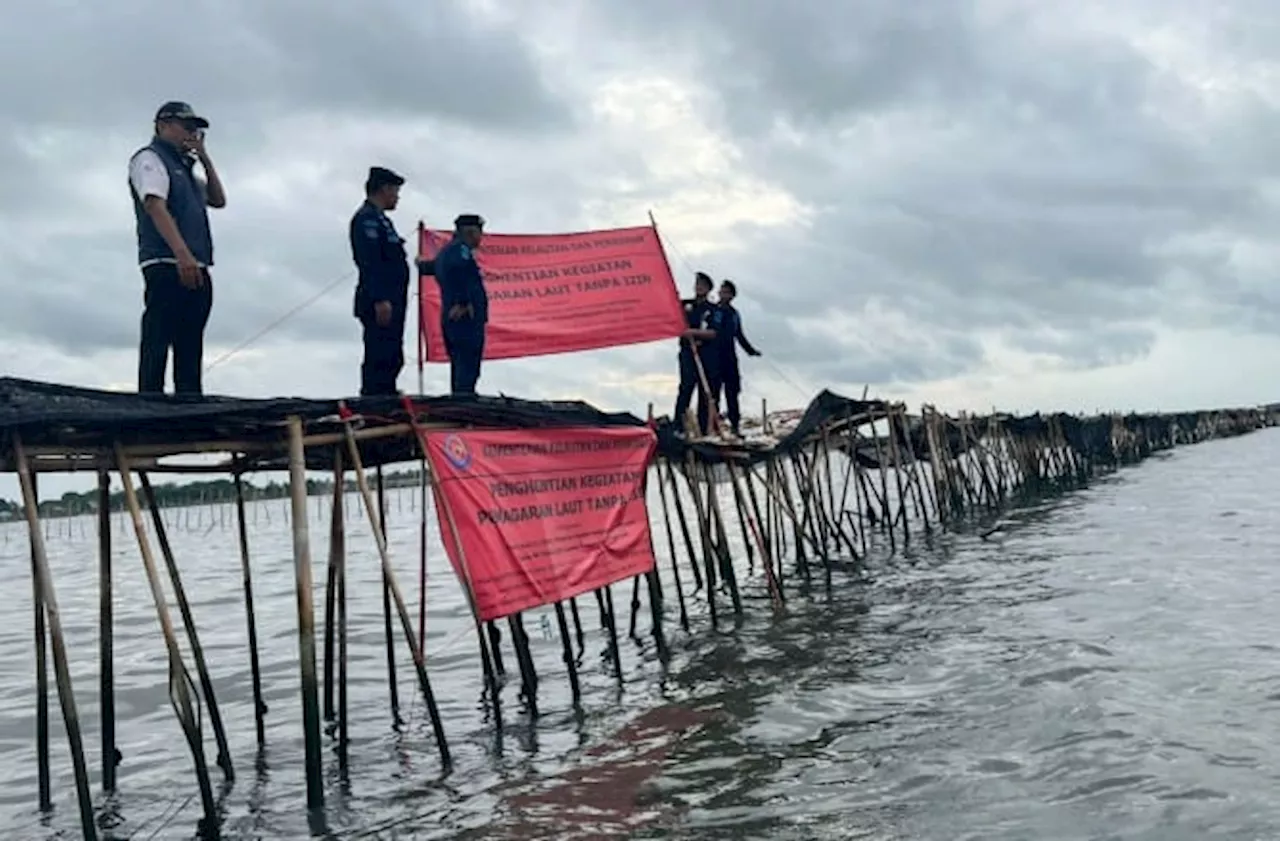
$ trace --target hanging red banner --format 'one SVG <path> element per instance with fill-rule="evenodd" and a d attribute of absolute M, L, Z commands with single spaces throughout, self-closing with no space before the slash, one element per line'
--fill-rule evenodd
<path fill-rule="evenodd" d="M 569 598 L 652 570 L 655 564 L 645 493 L 645 474 L 656 447 L 656 435 L 648 427 L 625 427 L 498 430 L 421 431 L 423 445 L 434 480 L 437 514 L 445 549 L 460 580 L 471 590 L 480 620 L 488 621 Z"/>
<path fill-rule="evenodd" d="M 686 327 L 681 302 L 656 229 L 651 226 L 563 234 L 527 235 L 486 233 L 476 253 L 489 299 L 489 313 L 484 350 L 484 359 L 508 359 L 597 349 L 677 338 Z M 441 330 L 441 294 L 437 278 L 423 275 L 420 279 L 421 344 L 426 362 L 448 362 Z M 419 255 L 430 260 L 450 241 L 453 232 L 420 228 Z"/>

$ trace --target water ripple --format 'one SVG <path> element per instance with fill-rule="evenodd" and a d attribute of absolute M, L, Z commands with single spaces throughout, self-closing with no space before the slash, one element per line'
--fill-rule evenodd
<path fill-rule="evenodd" d="M 326 743 L 327 827 L 333 837 L 506 839 L 607 837 L 709 839 L 1246 839 L 1280 837 L 1280 807 L 1272 796 L 1280 759 L 1271 734 L 1280 715 L 1280 670 L 1274 665 L 1280 631 L 1280 523 L 1261 489 L 1280 485 L 1280 430 L 1175 451 L 1066 497 L 1007 514 L 989 540 L 952 534 L 914 542 L 907 554 L 873 560 L 868 584 L 836 574 L 831 592 L 789 576 L 786 612 L 772 616 L 762 575 L 744 576 L 745 621 L 712 634 L 705 606 L 691 605 L 692 637 L 672 628 L 673 660 L 663 669 L 649 637 L 643 591 L 639 642 L 622 638 L 623 684 L 612 676 L 592 598 L 583 599 L 582 714 L 573 713 L 553 615 L 526 619 L 540 678 L 540 719 L 532 724 L 516 710 L 514 657 L 507 653 L 506 733 L 496 740 L 479 704 L 480 677 L 465 607 L 438 544 L 429 548 L 427 660 L 456 761 L 454 773 L 443 776 L 408 657 L 401 646 L 397 686 L 406 727 L 391 729 L 377 556 L 353 498 L 348 537 L 350 578 L 351 778 L 343 782 Z M 230 510 L 166 511 L 240 777 L 224 798 L 228 838 L 301 838 L 312 830 L 299 808 L 304 794 L 292 562 L 284 502 L 251 506 L 255 583 L 268 729 L 266 751 L 256 756 L 238 557 Z M 191 771 L 166 694 L 167 668 L 156 615 L 127 522 L 116 518 L 116 698 L 121 790 L 111 805 L 118 838 L 190 838 L 198 814 Z M 47 826 L 36 813 L 29 568 L 24 534 L 0 526 L 0 570 L 17 586 L 0 637 L 0 823 L 15 838 L 75 837 L 76 820 L 69 764 L 56 700 L 51 710 L 56 813 Z M 99 774 L 95 540 L 92 521 L 50 523 L 49 540 L 93 779 Z M 416 490 L 389 495 L 394 561 L 416 616 Z M 324 500 L 311 501 L 319 621 L 327 527 Z M 663 540 L 657 541 L 668 596 L 675 599 Z M 620 615 L 629 614 L 630 585 L 613 592 Z"/>

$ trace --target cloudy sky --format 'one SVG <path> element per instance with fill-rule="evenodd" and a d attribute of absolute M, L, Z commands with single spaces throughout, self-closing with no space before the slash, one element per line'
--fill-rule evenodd
<path fill-rule="evenodd" d="M 134 386 L 141 294 L 125 168 L 162 100 L 184 98 L 213 121 L 207 142 L 228 188 L 229 206 L 215 215 L 215 307 L 207 338 L 207 390 L 230 394 L 340 396 L 357 390 L 360 349 L 346 228 L 369 164 L 389 165 L 409 177 L 395 221 L 407 233 L 422 219 L 443 227 L 460 211 L 482 212 L 494 231 L 544 232 L 642 223 L 654 211 L 683 291 L 697 268 L 738 281 L 746 329 L 766 357 L 746 362 L 744 405 L 800 406 L 820 386 L 961 408 L 1182 408 L 1280 400 L 1280 296 L 1272 277 L 1280 219 L 1279 5 L 1261 0 L 1133 0 L 1057 3 L 975 0 L 801 2 L 652 0 L 364 0 L 360 3 L 242 0 L 0 3 L 0 285 L 0 366 L 5 374 L 115 389 Z M 670 411 L 676 349 L 664 344 L 488 365 L 481 389 L 531 397 L 581 397 L 607 408 Z M 329 286 L 331 291 L 245 349 L 222 355 Z M 428 368 L 427 391 L 446 387 L 446 367 Z M 416 387 L 412 362 L 400 385 Z"/>

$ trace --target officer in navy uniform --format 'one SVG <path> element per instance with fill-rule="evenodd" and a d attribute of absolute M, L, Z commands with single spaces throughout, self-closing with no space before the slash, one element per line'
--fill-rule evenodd
<path fill-rule="evenodd" d="M 227 201 L 222 184 L 204 144 L 204 131 L 210 124 L 185 102 L 173 101 L 163 104 L 155 114 L 153 140 L 130 156 L 128 178 L 135 214 L 139 263 L 145 286 L 138 364 L 138 392 L 163 394 L 169 355 L 172 347 L 174 393 L 194 395 L 202 394 L 203 335 L 212 309 L 212 285 L 209 271 L 213 264 L 213 246 L 207 208 L 223 208 Z M 203 178 L 194 171 L 197 161 L 203 171 Z"/>
<path fill-rule="evenodd" d="M 721 393 L 725 393 L 726 415 L 734 436 L 740 436 L 740 408 L 741 378 L 739 361 L 736 348 L 739 344 L 749 356 L 757 357 L 762 355 L 745 337 L 742 328 L 741 316 L 732 303 L 737 294 L 736 285 L 730 280 L 725 279 L 721 284 L 718 295 L 718 303 L 711 317 L 711 323 L 716 335 L 707 355 L 715 355 L 715 377 L 711 384 L 713 401 L 718 407 Z"/>
<path fill-rule="evenodd" d="M 673 420 L 679 429 L 683 429 L 684 422 L 695 388 L 699 394 L 697 417 L 699 428 L 704 435 L 707 431 L 709 410 L 709 397 L 699 374 L 697 360 L 702 363 L 701 367 L 707 379 L 705 386 L 709 387 L 716 375 L 713 356 L 702 351 L 702 344 L 714 340 L 716 335 L 710 324 L 714 306 L 707 300 L 713 286 L 711 278 L 702 271 L 695 274 L 695 298 L 682 300 L 686 323 L 686 329 L 680 340 L 679 361 L 680 380 Z"/>
<path fill-rule="evenodd" d="M 462 214 L 455 219 L 455 230 L 451 239 L 436 256 L 433 271 L 441 291 L 441 327 L 444 343 L 451 361 L 451 391 L 454 396 L 474 395 L 481 371 L 488 319 L 488 298 L 481 270 L 475 252 L 483 238 L 484 219 L 474 214 Z"/>
<path fill-rule="evenodd" d="M 360 395 L 397 395 L 397 379 L 404 365 L 403 341 L 407 310 L 410 273 L 404 239 L 398 234 L 386 212 L 396 209 L 404 178 L 389 169 L 376 166 L 370 168 L 365 185 L 366 200 L 352 217 L 349 230 L 350 243 L 358 274 L 353 311 L 363 328 L 363 354 Z"/>

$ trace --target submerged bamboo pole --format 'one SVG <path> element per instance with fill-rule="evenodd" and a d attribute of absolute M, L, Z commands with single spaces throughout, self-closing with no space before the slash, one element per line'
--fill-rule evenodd
<path fill-rule="evenodd" d="M 443 497 L 435 471 L 428 470 L 428 478 L 437 507 L 449 529 L 449 535 L 457 552 L 458 568 L 461 572 L 463 589 L 473 620 L 481 655 L 482 670 L 494 715 L 495 726 L 500 732 L 502 723 L 500 690 L 494 665 L 497 655 L 497 645 L 495 640 L 491 650 L 490 641 L 485 635 L 484 628 L 475 600 L 474 589 L 459 530 L 451 509 Z M 578 642 L 582 645 L 582 637 L 576 602 L 570 601 L 575 623 L 578 627 Z M 410 424 L 422 441 L 422 430 L 414 419 Z"/>
<path fill-rule="evenodd" d="M 260 751 L 265 745 L 265 716 L 268 710 L 263 698 L 251 568 L 251 559 L 248 540 L 248 529 L 242 476 L 238 471 L 233 474 L 235 498 L 238 543 L 246 616 L 246 625 L 250 659 L 256 738 Z"/>
<path fill-rule="evenodd" d="M 54 668 L 60 706 L 67 735 L 73 766 L 82 831 L 86 841 L 96 841 L 97 835 L 92 799 L 78 716 L 71 679 L 64 635 L 43 534 L 41 530 L 33 476 L 19 437 L 15 432 L 12 438 L 12 450 L 22 492 L 33 561 L 33 572 L 38 591 L 36 610 L 42 612 L 53 652 Z"/>
<path fill-rule="evenodd" d="M 307 492 L 303 423 L 297 415 L 288 419 L 289 461 L 296 601 L 298 617 L 299 661 L 303 717 L 304 752 L 306 772 L 307 807 L 314 810 L 322 807 L 325 799 L 322 772 L 321 739 L 321 722 L 316 671 L 316 659 L 310 546 L 306 507 Z"/>
<path fill-rule="evenodd" d="M 379 518 L 384 516 L 385 509 L 379 505 L 376 513 L 374 497 L 368 483 L 358 445 L 348 423 L 347 450 L 370 527 L 374 534 L 382 569 L 383 580 L 395 605 L 406 641 L 410 649 L 419 683 L 429 715 L 443 765 L 447 768 L 451 766 L 452 762 L 435 698 L 426 671 L 422 649 L 417 644 L 411 619 L 391 565 L 385 530 L 385 519 L 380 522 Z"/>
<path fill-rule="evenodd" d="M 30 545 L 30 566 L 31 570 L 36 689 L 36 715 L 37 785 L 40 811 L 52 810 L 50 768 L 48 656 L 47 651 L 48 634 L 46 626 L 45 600 L 41 574 L 42 561 L 33 538 Z M 39 507 L 38 481 L 35 474 L 29 473 L 27 484 L 23 485 L 24 505 L 27 511 L 35 512 L 36 520 L 34 525 L 28 520 L 30 527 L 39 531 L 38 511 Z"/>
<path fill-rule="evenodd" d="M 196 668 L 204 701 L 208 709 L 218 751 L 216 761 L 227 781 L 234 781 L 235 777 L 225 730 L 191 609 L 154 492 L 146 472 L 138 471 L 138 479 L 153 520 L 153 526 L 180 614 Z"/>
<path fill-rule="evenodd" d="M 325 612 L 323 714 L 326 721 L 333 721 L 336 715 L 334 701 L 336 622 L 339 567 L 345 554 L 345 525 L 343 499 L 345 491 L 341 449 L 334 450 L 333 490 L 331 504 L 329 557 L 325 596 Z"/>
<path fill-rule="evenodd" d="M 174 708 L 192 756 L 203 808 L 205 831 L 212 831 L 219 823 L 203 747 L 203 741 L 196 713 L 196 702 L 192 697 L 194 688 L 182 657 L 167 606 L 167 602 L 145 526 L 140 504 L 132 482 L 132 465 L 123 447 L 117 444 L 116 455 L 126 503 L 129 511 L 168 654 L 170 700 Z"/>
<path fill-rule="evenodd" d="M 112 547 L 109 473 L 103 471 L 98 474 L 98 499 L 97 503 L 99 548 L 99 620 L 100 710 L 102 753 L 102 786 L 105 793 L 116 790 L 117 769 L 120 759 L 115 740 L 114 669 L 114 637 L 112 566 Z"/>
<path fill-rule="evenodd" d="M 390 584 L 388 580 L 388 574 L 384 568 L 382 575 L 382 602 L 386 664 L 390 702 L 394 727 L 399 728 L 402 723 L 400 708 L 392 617 Z M 375 472 L 377 511 L 376 522 L 371 521 L 371 527 L 380 533 L 385 543 L 386 537 L 386 519 L 384 486 L 381 465 L 376 465 Z"/>

